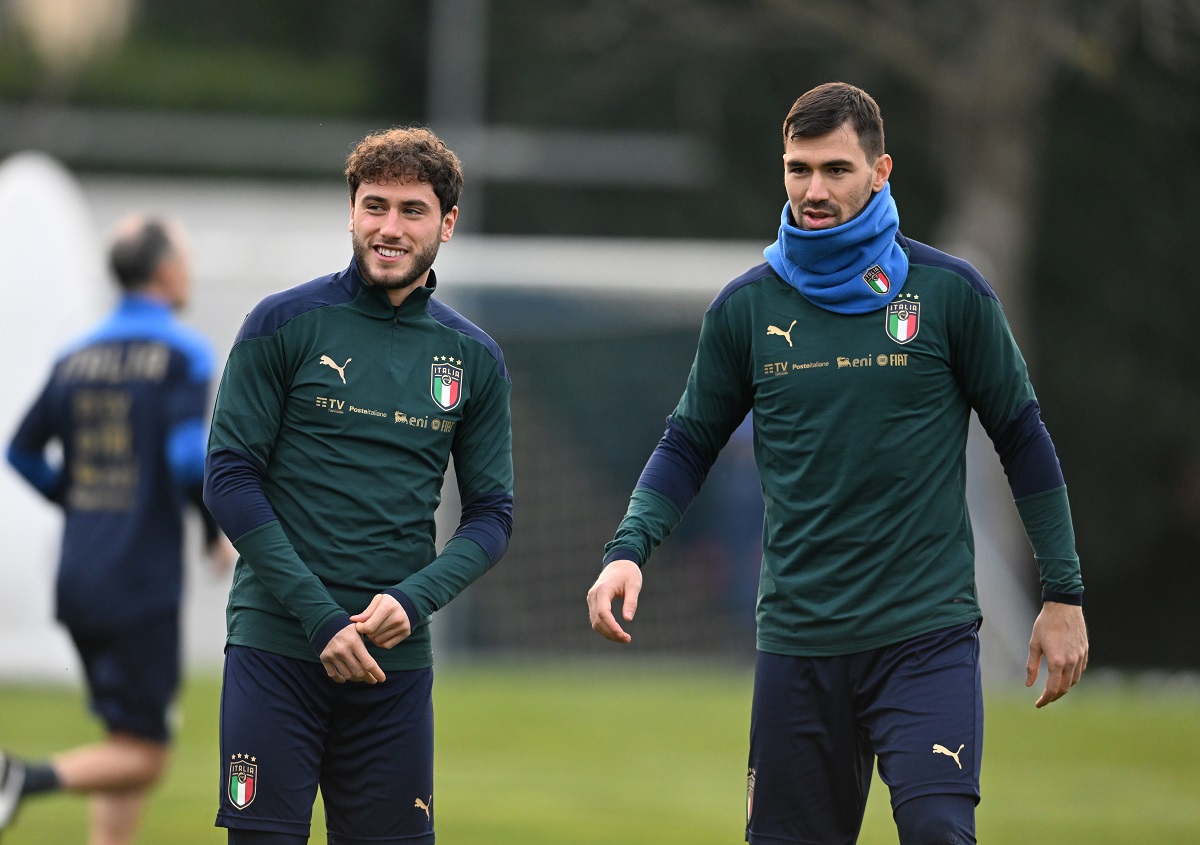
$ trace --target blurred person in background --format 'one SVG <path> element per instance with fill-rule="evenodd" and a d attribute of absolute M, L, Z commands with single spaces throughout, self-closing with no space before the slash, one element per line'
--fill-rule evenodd
<path fill-rule="evenodd" d="M 605 567 L 587 595 L 592 628 L 612 641 L 631 641 L 611 608 L 619 597 L 625 625 L 634 620 L 646 559 L 680 520 L 734 429 L 753 409 L 754 447 L 766 507 L 757 617 L 757 654 L 749 755 L 746 838 L 751 843 L 853 843 L 859 835 L 874 763 L 888 788 L 901 844 L 974 843 L 984 725 L 973 546 L 965 493 L 966 443 L 970 413 L 974 409 L 998 452 L 1039 567 L 1043 602 L 1030 639 L 1025 685 L 1032 686 L 1045 659 L 1048 678 L 1036 706 L 1056 701 L 1080 680 L 1088 655 L 1080 570 L 1063 476 L 1022 358 L 995 292 L 970 264 L 901 235 L 878 105 L 865 91 L 840 82 L 809 90 L 795 102 L 783 125 L 785 204 L 776 242 L 765 250 L 767 261 L 731 282 L 707 309 L 687 386 L 631 497 L 627 513 L 604 552 Z"/>
<path fill-rule="evenodd" d="M 204 518 L 206 548 L 219 571 L 232 567 L 233 551 L 201 503 L 207 415 L 214 356 L 206 340 L 173 316 L 188 302 L 191 286 L 189 249 L 179 224 L 137 213 L 119 222 L 109 249 L 109 263 L 123 293 L 115 310 L 94 330 L 67 349 L 54 366 L 47 384 L 20 424 L 8 451 L 8 461 L 39 493 L 62 508 L 65 517 L 56 587 L 56 618 L 68 629 L 85 671 L 91 709 L 105 723 L 105 741 L 65 751 L 46 761 L 30 761 L 0 751 L 0 831 L 10 824 L 24 798 L 64 790 L 90 794 L 90 845 L 132 843 L 148 792 L 165 773 L 171 738 L 170 712 L 180 681 L 180 616 L 185 508 L 192 503 Z"/>
<path fill-rule="evenodd" d="M 240 554 L 228 605 L 220 748 L 222 791 L 217 819 L 233 845 L 286 845 L 308 841 L 312 809 L 320 788 L 330 842 L 429 845 L 434 842 L 433 732 L 431 616 L 501 559 L 509 544 L 513 499 L 509 377 L 500 348 L 480 329 L 433 297 L 438 281 L 432 268 L 438 249 L 453 236 L 463 178 L 459 159 L 430 130 L 398 128 L 370 135 L 357 144 L 346 163 L 353 259 L 346 268 L 266 298 L 249 313 L 231 350 L 214 411 L 204 498 Z M 439 553 L 435 549 L 435 513 L 451 457 L 461 500 L 461 523 Z"/>

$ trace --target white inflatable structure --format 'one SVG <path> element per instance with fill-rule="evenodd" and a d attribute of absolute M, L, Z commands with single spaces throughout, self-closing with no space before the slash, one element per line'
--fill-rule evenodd
<path fill-rule="evenodd" d="M 72 175 L 55 160 L 38 152 L 16 153 L 0 163 L 0 332 L 6 361 L 5 401 L 0 404 L 0 436 L 5 451 L 23 414 L 37 395 L 58 352 L 99 318 L 112 302 L 112 287 L 104 272 L 102 247 L 82 190 Z M 4 553 L 0 567 L 0 665 L 4 675 L 76 680 L 79 669 L 69 638 L 53 618 L 53 582 L 57 564 L 61 518 L 57 509 L 38 496 L 6 462 L 0 472 L 0 524 L 4 539 Z"/>

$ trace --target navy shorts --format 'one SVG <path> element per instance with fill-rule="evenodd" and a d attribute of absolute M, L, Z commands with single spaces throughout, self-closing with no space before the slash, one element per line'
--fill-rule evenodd
<path fill-rule="evenodd" d="M 983 711 L 977 622 L 969 622 L 872 651 L 837 657 L 795 657 L 758 653 L 752 711 L 747 800 L 747 841 L 753 843 L 854 843 L 859 833 L 876 760 L 881 780 L 889 787 L 893 809 L 915 798 L 938 795 L 970 796 L 965 806 L 971 818 L 961 822 L 973 830 L 973 807 L 978 802 L 983 733 Z"/>
<path fill-rule="evenodd" d="M 324 802 L 329 843 L 339 845 L 402 843 L 406 845 L 433 845 L 433 669 L 406 671 L 386 670 L 387 681 L 374 685 L 352 682 L 339 685 L 328 678 L 322 664 L 231 645 L 226 652 L 221 704 L 221 798 L 216 823 L 220 827 L 308 836 L 318 785 Z"/>
<path fill-rule="evenodd" d="M 109 734 L 124 733 L 165 745 L 170 739 L 169 715 L 178 688 L 180 676 L 180 640 L 178 618 L 172 614 L 139 625 L 131 630 L 115 632 L 94 632 L 68 628 L 86 673 L 91 709 L 104 723 Z"/>

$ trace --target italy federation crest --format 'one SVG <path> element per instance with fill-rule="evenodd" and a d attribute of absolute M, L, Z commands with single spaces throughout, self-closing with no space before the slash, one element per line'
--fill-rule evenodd
<path fill-rule="evenodd" d="M 230 764 L 228 782 L 228 796 L 234 807 L 238 809 L 243 809 L 253 801 L 256 792 L 257 764 L 235 759 Z"/>
<path fill-rule="evenodd" d="M 890 281 L 880 265 L 876 264 L 867 270 L 862 276 L 863 281 L 870 287 L 872 291 L 880 295 L 888 293 L 891 286 Z"/>
<path fill-rule="evenodd" d="M 461 398 L 463 377 L 463 369 L 452 364 L 440 363 L 433 363 L 431 370 L 431 395 L 436 404 L 445 411 L 453 410 L 459 403 Z"/>
<path fill-rule="evenodd" d="M 919 329 L 920 303 L 912 300 L 897 300 L 888 305 L 886 311 L 886 332 L 889 337 L 899 344 L 905 344 L 913 340 L 917 334 Z"/>

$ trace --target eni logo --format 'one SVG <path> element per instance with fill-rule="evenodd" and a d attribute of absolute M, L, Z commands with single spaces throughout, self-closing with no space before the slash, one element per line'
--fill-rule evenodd
<path fill-rule="evenodd" d="M 352 358 L 348 358 L 344 364 L 339 366 L 328 355 L 322 355 L 319 361 L 319 364 L 328 366 L 337 371 L 344 385 L 346 382 L 344 371 L 345 367 L 352 361 Z"/>
<path fill-rule="evenodd" d="M 769 325 L 767 331 L 768 336 L 777 335 L 783 337 L 788 343 L 791 348 L 793 345 L 790 335 L 791 331 L 795 326 L 797 321 L 793 320 L 787 331 L 783 330 L 773 325 Z"/>
<path fill-rule="evenodd" d="M 414 808 L 423 810 L 425 812 L 428 822 L 430 819 L 430 808 L 428 803 L 418 797 L 415 799 Z M 432 801 L 432 796 L 430 796 L 428 801 Z"/>
<path fill-rule="evenodd" d="M 959 758 L 959 754 L 966 745 L 962 744 L 961 743 L 957 751 L 952 752 L 947 748 L 939 744 L 933 744 L 932 754 L 941 754 L 952 758 L 961 770 L 962 766 Z"/>

